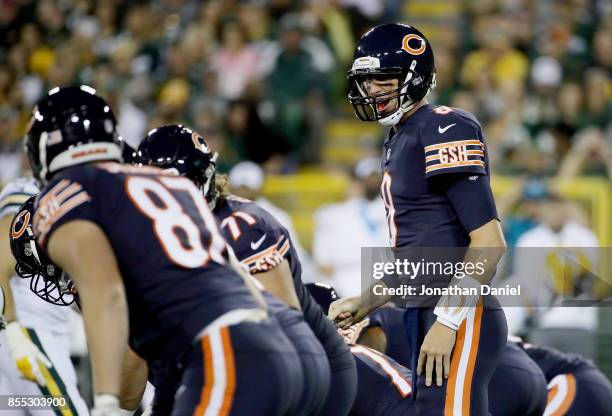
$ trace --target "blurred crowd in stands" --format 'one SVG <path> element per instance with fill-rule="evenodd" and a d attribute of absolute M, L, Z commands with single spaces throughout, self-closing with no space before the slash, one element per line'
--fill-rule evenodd
<path fill-rule="evenodd" d="M 20 163 L 20 143 L 32 104 L 52 86 L 79 83 L 91 84 L 110 101 L 119 117 L 122 133 L 134 145 L 149 129 L 160 124 L 182 122 L 197 128 L 223 155 L 222 170 L 243 159 L 266 165 L 267 172 L 290 173 L 304 165 L 321 164 L 321 150 L 325 145 L 325 123 L 331 119 L 351 119 L 351 109 L 346 100 L 346 72 L 350 64 L 356 39 L 372 25 L 386 21 L 402 21 L 420 27 L 432 41 L 436 55 L 438 85 L 430 99 L 436 103 L 461 107 L 475 113 L 483 123 L 491 151 L 493 171 L 504 174 L 557 175 L 612 175 L 611 125 L 612 11 L 605 0 L 532 1 L 526 0 L 421 1 L 343 0 L 207 0 L 105 1 L 83 0 L 0 0 L 0 143 L 1 183 L 18 174 Z"/>

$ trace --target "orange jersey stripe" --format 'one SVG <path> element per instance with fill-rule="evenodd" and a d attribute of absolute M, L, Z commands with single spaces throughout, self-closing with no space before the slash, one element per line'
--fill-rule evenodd
<path fill-rule="evenodd" d="M 380 369 L 390 377 L 392 383 L 403 398 L 410 396 L 412 390 L 412 386 L 410 381 L 403 377 L 399 371 L 390 363 L 387 357 L 377 351 L 359 344 L 350 346 L 351 351 L 355 354 L 361 354 L 367 356 L 378 365 Z"/>
<path fill-rule="evenodd" d="M 201 342 L 203 353 L 204 379 L 204 385 L 201 394 L 200 401 L 194 412 L 194 416 L 202 415 L 210 403 L 212 388 L 214 384 L 214 375 L 213 368 L 212 353 L 209 335 L 202 338 Z"/>
<path fill-rule="evenodd" d="M 466 322 L 464 321 L 458 330 L 454 349 L 452 355 L 450 372 L 447 384 L 445 402 L 445 411 L 444 416 L 453 416 L 454 398 L 454 394 L 457 380 L 459 363 L 460 361 L 465 341 L 466 329 Z"/>
<path fill-rule="evenodd" d="M 471 151 L 467 151 L 466 155 L 469 156 L 477 156 L 484 157 L 484 153 L 481 151 L 477 150 L 473 150 Z M 440 158 L 439 154 L 433 154 L 435 155 L 428 156 L 424 159 L 426 163 L 439 160 Z M 471 161 L 473 160 L 469 160 L 467 161 Z"/>
<path fill-rule="evenodd" d="M 427 146 L 423 149 L 427 152 L 444 148 L 459 146 L 476 145 L 482 146 L 482 143 L 478 140 L 461 140 L 455 141 L 448 142 L 432 145 Z"/>
<path fill-rule="evenodd" d="M 548 407 L 556 396 L 564 393 L 560 393 L 558 384 L 554 385 L 548 392 L 547 406 L 545 414 L 552 416 L 564 416 L 569 409 L 575 398 L 576 392 L 576 381 L 573 374 L 565 374 L 556 377 L 562 377 L 566 383 L 567 387 L 567 391 L 566 391 L 562 401 L 555 409 L 551 409 Z"/>
<path fill-rule="evenodd" d="M 483 309 L 482 304 L 482 298 L 480 298 L 476 307 L 470 353 L 468 361 L 468 365 L 464 382 L 463 390 L 462 409 L 462 413 L 466 415 L 470 415 L 470 410 L 471 388 L 472 386 L 474 369 L 479 345 L 480 333 Z"/>
<path fill-rule="evenodd" d="M 226 388 L 221 408 L 219 412 L 219 416 L 227 416 L 230 412 L 233 402 L 236 386 L 236 380 L 234 356 L 230 335 L 230 331 L 228 327 L 223 327 L 221 330 L 221 336 L 225 358 L 226 378 Z"/>
<path fill-rule="evenodd" d="M 51 199 L 56 196 L 72 182 L 68 181 L 70 180 L 64 179 L 59 182 L 44 195 L 40 200 L 38 205 L 39 207 L 44 206 L 49 199 Z"/>
<path fill-rule="evenodd" d="M 437 170 L 442 169 L 455 167 L 462 166 L 480 166 L 484 167 L 484 162 L 479 160 L 469 160 L 471 161 L 466 161 L 451 163 L 439 164 L 426 167 L 426 173 Z"/>
<path fill-rule="evenodd" d="M 90 195 L 85 191 L 84 190 L 60 206 L 58 210 L 53 213 L 49 218 L 43 218 L 35 214 L 34 225 L 34 230 L 39 233 L 38 240 L 41 245 L 44 245 L 46 240 L 47 234 L 54 224 L 62 217 L 71 210 L 84 203 L 91 200 Z"/>

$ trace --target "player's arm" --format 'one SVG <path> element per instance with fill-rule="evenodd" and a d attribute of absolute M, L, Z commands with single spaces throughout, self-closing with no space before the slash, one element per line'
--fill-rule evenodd
<path fill-rule="evenodd" d="M 118 405 L 122 374 L 122 366 L 128 333 L 127 306 L 122 279 L 112 247 L 101 229 L 94 222 L 83 220 L 72 220 L 62 224 L 48 237 L 47 250 L 51 260 L 69 274 L 75 283 L 80 296 L 92 368 L 94 391 L 98 401 L 93 406 L 98 407 Z"/>
<path fill-rule="evenodd" d="M 146 362 L 132 350 L 128 347 L 125 352 L 122 371 L 122 379 L 119 397 L 121 408 L 131 411 L 136 410 L 140 405 L 146 386 L 148 374 L 148 368 Z"/>
<path fill-rule="evenodd" d="M 237 232 L 234 236 L 232 233 L 226 234 L 228 240 L 233 241 L 232 248 L 237 259 L 244 268 L 249 270 L 250 274 L 267 290 L 293 308 L 300 310 L 300 303 L 294 287 L 293 278 L 288 262 L 285 257 L 291 243 L 290 237 L 277 228 L 262 229 L 253 217 L 246 215 L 253 222 L 247 232 Z M 221 223 L 225 225 L 225 229 L 232 229 L 228 225 L 229 219 Z M 253 243 L 259 241 L 261 245 L 255 249 Z M 236 223 L 233 227 L 239 227 Z"/>
<path fill-rule="evenodd" d="M 290 268 L 287 260 L 283 259 L 280 263 L 268 271 L 255 274 L 255 276 L 267 290 L 293 308 L 301 311 L 300 303 L 296 293 Z"/>
<path fill-rule="evenodd" d="M 458 308 L 453 308 L 453 314 L 448 313 L 449 308 L 441 306 L 436 307 L 435 312 L 437 319 L 428 332 L 421 347 L 418 362 L 417 371 L 420 376 L 425 369 L 426 385 L 431 385 L 433 368 L 436 367 L 436 382 L 438 386 L 442 385 L 442 377 L 448 378 L 450 371 L 450 360 L 455 341 L 457 330 L 467 315 L 469 308 L 476 306 L 478 296 L 471 297 L 467 296 L 463 307 L 459 308 L 461 313 L 456 313 Z M 481 284 L 489 284 L 497 265 L 504 253 L 506 245 L 498 219 L 492 219 L 469 233 L 471 241 L 464 259 L 465 264 L 483 264 L 484 272 L 477 276 L 466 276 L 458 281 L 452 280 L 451 285 L 455 284 L 463 286 L 468 285 L 479 288 Z M 457 305 L 459 302 L 452 299 L 448 300 L 443 296 L 438 305 L 446 304 Z"/>
<path fill-rule="evenodd" d="M 459 219 L 470 238 L 470 243 L 464 258 L 464 264 L 479 264 L 484 270 L 480 273 L 453 279 L 450 284 L 466 288 L 471 287 L 476 288 L 479 294 L 481 284 L 489 284 L 499 261 L 504 254 L 506 245 L 500 226 L 488 176 L 482 175 L 458 174 L 446 178 L 445 192 Z M 419 376 L 425 369 L 426 385 L 431 385 L 432 373 L 435 365 L 436 385 L 442 385 L 442 377 L 448 378 L 450 371 L 450 360 L 455 341 L 456 331 L 465 319 L 470 308 L 476 306 L 479 296 L 475 295 L 460 299 L 456 296 L 443 296 L 434 311 L 437 319 L 428 332 L 421 347 L 417 368 Z M 443 305 L 460 306 L 451 310 Z"/>

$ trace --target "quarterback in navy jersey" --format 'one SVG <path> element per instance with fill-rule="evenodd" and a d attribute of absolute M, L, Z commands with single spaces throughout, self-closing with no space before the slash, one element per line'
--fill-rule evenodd
<path fill-rule="evenodd" d="M 174 405 L 172 415 L 219 413 L 230 415 L 284 415 L 301 396 L 301 370 L 296 352 L 275 321 L 268 319 L 266 307 L 260 294 L 240 268 L 232 266 L 232 258 L 201 193 L 190 180 L 162 174 L 158 168 L 140 168 L 121 165 L 121 140 L 117 133 L 115 117 L 107 104 L 89 86 L 54 88 L 36 104 L 26 138 L 26 149 L 34 175 L 46 186 L 36 200 L 33 229 L 38 243 L 53 262 L 69 274 L 79 292 L 91 358 L 95 393 L 93 415 L 118 415 L 121 369 L 126 343 L 152 367 L 157 363 L 180 368 L 182 385 Z"/>
<path fill-rule="evenodd" d="M 434 298 L 431 303 L 405 309 L 404 321 L 411 352 L 411 365 L 415 378 L 413 387 L 418 415 L 486 415 L 488 411 L 487 386 L 506 342 L 507 328 L 503 311 L 491 297 L 478 295 L 481 285 L 489 282 L 504 251 L 505 244 L 489 182 L 489 170 L 486 144 L 479 124 L 471 114 L 463 110 L 430 105 L 424 98 L 435 85 L 435 69 L 433 49 L 423 34 L 414 27 L 401 24 L 383 24 L 368 31 L 359 40 L 349 78 L 349 99 L 358 118 L 364 121 L 376 121 L 390 128 L 385 141 L 382 157 L 383 180 L 380 188 L 387 213 L 390 241 L 397 258 L 407 248 L 436 248 L 435 254 L 443 253 L 442 248 L 455 248 L 462 258 L 451 260 L 487 264 L 480 276 L 448 276 L 449 284 L 462 289 L 477 289 L 467 295 L 446 294 Z M 372 296 L 368 287 L 362 296 L 339 300 L 331 306 L 329 316 L 341 327 L 348 327 L 366 317 L 368 313 L 391 299 L 387 296 Z M 392 278 L 384 283 L 394 283 Z"/>
<path fill-rule="evenodd" d="M 612 383 L 592 362 L 577 354 L 567 353 L 545 346 L 538 346 L 523 342 L 520 338 L 511 336 L 508 341 L 524 351 L 542 370 L 548 383 L 548 400 L 545 415 L 565 415 L 572 416 L 585 415 L 602 416 L 612 414 Z"/>
<path fill-rule="evenodd" d="M 355 362 L 348 348 L 333 326 L 302 284 L 300 262 L 287 230 L 269 213 L 255 203 L 229 194 L 225 177 L 215 174 L 216 154 L 212 153 L 200 135 L 184 126 L 161 126 L 151 131 L 142 141 L 137 152 L 137 162 L 144 165 L 154 165 L 187 177 L 199 186 L 219 222 L 226 240 L 243 266 L 262 283 L 264 287 L 290 306 L 302 312 L 304 319 L 324 349 L 331 372 L 329 391 L 323 391 L 324 406 L 313 414 L 336 416 L 348 414 L 356 392 Z M 305 374 L 305 384 L 315 390 L 326 386 L 325 378 L 317 374 L 316 367 L 304 360 L 303 354 L 312 355 L 312 347 L 304 343 L 307 337 L 295 335 L 290 337 L 302 357 Z M 287 330 L 286 312 L 277 306 L 273 308 L 284 329 Z M 316 400 L 322 392 L 312 391 L 308 395 Z M 305 400 L 302 407 L 306 408 L 313 400 Z"/>

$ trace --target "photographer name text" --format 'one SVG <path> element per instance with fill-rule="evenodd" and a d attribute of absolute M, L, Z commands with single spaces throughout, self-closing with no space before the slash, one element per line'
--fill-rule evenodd
<path fill-rule="evenodd" d="M 467 296 L 483 296 L 487 295 L 500 296 L 521 296 L 521 286 L 518 285 L 514 287 L 509 285 L 502 287 L 496 287 L 488 285 L 482 285 L 478 288 L 468 287 L 470 288 L 455 286 L 441 287 L 432 287 L 425 285 L 416 286 L 406 285 L 401 285 L 397 287 L 386 287 L 385 285 L 379 284 L 372 287 L 373 294 L 377 296 L 446 296 L 460 295 Z"/>

